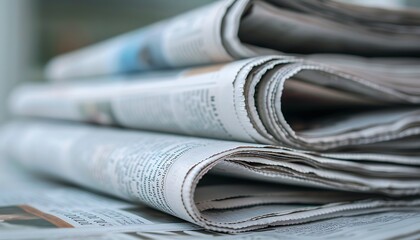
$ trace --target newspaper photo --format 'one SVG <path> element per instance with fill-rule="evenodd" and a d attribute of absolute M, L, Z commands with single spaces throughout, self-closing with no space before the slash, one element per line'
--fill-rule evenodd
<path fill-rule="evenodd" d="M 418 147 L 414 144 L 420 132 L 420 86 L 419 82 L 420 70 L 414 62 L 407 60 L 405 65 L 388 74 L 385 69 L 392 69 L 395 63 L 386 60 L 372 61 L 349 57 L 332 63 L 325 59 L 323 64 L 294 58 L 287 58 L 280 56 L 267 56 L 242 60 L 226 64 L 178 71 L 157 72 L 140 75 L 96 78 L 96 80 L 60 83 L 34 84 L 23 85 L 11 94 L 10 103 L 11 112 L 19 116 L 42 117 L 89 122 L 155 131 L 239 141 L 269 144 L 276 144 L 311 150 L 324 150 L 346 148 L 365 148 L 370 150 L 377 147 L 372 145 L 381 142 L 399 142 L 383 149 L 407 152 L 411 144 L 411 152 Z"/>
<path fill-rule="evenodd" d="M 116 196 L 134 203 L 142 203 L 210 230 L 231 233 L 253 230 L 270 226 L 298 224 L 322 219 L 395 210 L 417 210 L 420 206 L 420 200 L 414 196 L 420 194 L 420 167 L 416 157 L 403 157 L 381 154 L 360 154 L 339 153 L 326 155 L 275 146 L 250 144 L 146 132 L 107 128 L 61 122 L 28 121 L 10 123 L 3 128 L 0 135 L 0 148 L 4 155 L 35 172 L 67 181 L 97 191 Z"/>
<path fill-rule="evenodd" d="M 145 70 L 171 68 L 224 62 L 267 54 L 284 53 L 295 55 L 319 53 L 352 54 L 373 57 L 414 57 L 420 55 L 420 11 L 415 9 L 389 9 L 369 7 L 336 0 L 221 0 L 173 18 L 156 23 L 152 25 L 55 58 L 49 63 L 46 72 L 48 79 L 61 80 L 99 75 L 106 75 Z"/>

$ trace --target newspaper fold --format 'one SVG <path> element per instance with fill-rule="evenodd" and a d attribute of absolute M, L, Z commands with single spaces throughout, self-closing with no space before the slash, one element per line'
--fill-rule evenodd
<path fill-rule="evenodd" d="M 379 154 L 337 154 L 333 157 L 318 153 L 301 151 L 280 147 L 214 140 L 163 134 L 122 130 L 55 122 L 13 122 L 1 129 L 0 150 L 30 169 L 136 202 L 140 202 L 199 225 L 207 229 L 226 232 L 241 232 L 276 225 L 287 225 L 334 217 L 361 214 L 396 209 L 414 209 L 420 207 L 420 201 L 410 196 L 420 193 L 420 167 L 416 158 Z M 351 191 L 350 192 L 335 191 L 335 189 Z M 293 184 L 299 187 L 279 184 Z"/>
<path fill-rule="evenodd" d="M 42 176 L 31 173 L 9 158 L 0 154 L 0 213 L 0 240 L 26 239 L 31 240 L 45 240 L 84 239 L 88 236 L 96 236 L 104 234 L 127 232 L 136 232 L 141 233 L 149 232 L 162 233 L 175 231 L 181 234 L 185 231 L 204 231 L 201 227 L 187 222 L 138 203 L 132 203 L 96 193 L 87 191 L 71 185 Z"/>
<path fill-rule="evenodd" d="M 268 56 L 243 60 L 223 65 L 218 65 L 181 71 L 158 72 L 141 75 L 101 78 L 96 81 L 85 81 L 48 84 L 29 85 L 18 88 L 11 96 L 11 111 L 17 115 L 55 118 L 79 121 L 84 121 L 157 131 L 239 141 L 286 145 L 298 148 L 324 150 L 355 146 L 369 148 L 373 143 L 400 140 L 394 147 L 390 144 L 389 149 L 400 149 L 410 144 L 403 139 L 418 136 L 420 129 L 420 86 L 417 80 L 420 75 L 420 71 L 414 61 L 406 60 L 407 64 L 399 66 L 397 71 L 379 73 L 385 69 L 392 67 L 394 63 L 383 60 L 372 60 L 348 58 L 332 63 L 329 58 L 322 58 L 323 64 L 294 58 L 287 58 L 279 56 Z"/>
<path fill-rule="evenodd" d="M 51 181 L 51 179 L 44 178 L 27 171 L 7 157 L 0 155 L 0 191 L 5 194 L 0 194 L 0 240 L 32 240 L 125 240 L 154 239 L 200 239 L 204 238 L 231 239 L 274 239 L 283 238 L 300 240 L 317 238 L 328 239 L 353 239 L 357 237 L 363 238 L 367 236 L 371 239 L 395 239 L 409 236 L 415 238 L 418 234 L 420 215 L 420 210 L 401 208 L 396 211 L 392 211 L 330 219 L 302 224 L 265 229 L 260 231 L 228 235 L 220 232 L 207 231 L 196 225 L 137 203 L 131 203 L 79 189 L 71 185 Z M 325 231 L 325 226 L 329 227 L 329 231 Z"/>
<path fill-rule="evenodd" d="M 232 60 L 282 52 L 296 54 L 329 53 L 354 54 L 366 56 L 420 56 L 420 14 L 417 10 L 387 9 L 380 9 L 359 6 L 332 0 L 297 0 L 270 0 L 264 1 L 242 0 L 223 0 L 178 16 L 97 44 L 53 59 L 49 64 L 46 73 L 49 78 L 58 80 L 99 75 L 105 75 L 142 70 L 189 66 L 232 61 Z"/>

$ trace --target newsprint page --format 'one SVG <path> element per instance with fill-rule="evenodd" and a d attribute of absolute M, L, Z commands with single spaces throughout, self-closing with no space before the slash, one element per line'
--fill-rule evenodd
<path fill-rule="evenodd" d="M 54 57 L 45 67 L 45 82 L 26 83 L 16 87 L 10 94 L 9 109 L 15 118 L 0 127 L 0 240 L 68 240 L 203 239 L 211 238 L 228 239 L 420 239 L 420 109 L 420 10 L 374 8 L 338 0 L 222 0 L 90 46 Z"/>
<path fill-rule="evenodd" d="M 398 235 L 410 236 L 416 233 L 420 201 L 409 196 L 418 192 L 418 168 L 406 166 L 356 163 L 344 158 L 340 160 L 327 156 L 318 156 L 314 153 L 279 147 L 214 140 L 155 133 L 105 128 L 71 123 L 38 121 L 34 120 L 11 123 L 4 127 L 0 144 L 5 155 L 2 161 L 2 183 L 14 183 L 3 186 L 6 195 L 1 195 L 2 227 L 1 238 L 6 239 L 32 238 L 36 236 L 95 235 L 113 232 L 130 232 L 129 238 L 146 234 L 159 237 L 191 235 L 230 237 L 277 237 L 282 235 L 294 237 L 298 239 L 310 236 L 335 237 L 341 234 L 350 238 L 376 229 L 379 238 L 385 235 L 386 224 L 402 224 L 401 228 L 393 228 L 391 236 Z M 91 193 L 65 184 L 38 180 L 27 173 L 20 173 L 15 165 L 55 178 L 60 178 L 95 191 Z M 373 162 L 384 159 L 391 161 L 393 156 L 370 156 Z M 278 225 L 283 227 L 238 234 L 244 231 L 268 227 Z M 116 196 L 129 202 L 98 194 L 96 191 Z M 201 227 L 220 233 L 205 232 Z M 352 228 L 360 228 L 364 231 L 353 232 Z M 8 157 L 13 158 L 13 165 L 7 162 Z M 291 183 L 298 186 L 282 185 L 278 183 Z M 368 213 L 381 213 L 378 215 L 362 215 Z M 353 192 L 337 191 L 333 189 L 349 190 Z M 219 232 L 231 233 L 237 235 L 226 235 Z M 322 171 L 316 165 L 325 166 Z M 354 221 L 352 215 L 360 215 Z M 345 218 L 328 220 L 340 216 Z M 294 226 L 293 224 L 313 222 Z M 357 222 L 367 222 L 360 226 Z M 347 225 L 346 220 L 354 224 Z M 334 227 L 341 229 L 335 232 Z"/>
<path fill-rule="evenodd" d="M 62 182 L 55 182 L 27 172 L 4 156 L 1 156 L 0 163 L 0 220 L 0 239 L 30 239 L 65 240 L 70 239 L 105 240 L 169 239 L 205 239 L 210 238 L 229 239 L 356 239 L 368 236 L 372 239 L 415 239 L 419 237 L 418 226 L 420 219 L 420 210 L 414 211 L 397 211 L 347 217 L 320 221 L 299 225 L 270 228 L 255 232 L 230 235 L 205 230 L 198 226 L 140 204 L 134 204 L 105 195 L 84 190 Z"/>

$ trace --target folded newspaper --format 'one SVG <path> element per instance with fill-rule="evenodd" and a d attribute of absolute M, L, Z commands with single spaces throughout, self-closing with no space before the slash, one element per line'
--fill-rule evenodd
<path fill-rule="evenodd" d="M 350 4 L 335 0 L 223 0 L 153 25 L 59 57 L 51 61 L 46 72 L 49 78 L 58 80 L 96 75 L 103 75 L 142 70 L 175 67 L 181 67 L 231 61 L 237 59 L 281 52 L 295 54 L 332 53 L 353 54 L 367 56 L 420 56 L 420 11 L 413 9 L 382 9 Z"/>
<path fill-rule="evenodd" d="M 0 239 L 77 239 L 128 239 L 153 238 L 157 236 L 226 237 L 225 233 L 236 233 L 235 237 L 255 239 L 284 238 L 299 239 L 318 238 L 345 239 L 361 237 L 364 233 L 375 238 L 415 238 L 419 236 L 420 202 L 420 109 L 420 61 L 410 57 L 420 57 L 420 10 L 384 9 L 359 6 L 336 0 L 224 0 L 159 23 L 53 59 L 47 67 L 47 78 L 54 80 L 74 79 L 68 82 L 24 85 L 15 90 L 10 99 L 11 111 L 18 116 L 48 118 L 74 121 L 34 120 L 16 121 L 0 128 L 0 191 L 9 193 L 0 195 Z M 103 195 L 19 173 L 3 162 L 4 157 L 32 171 L 111 196 Z M 185 67 L 212 64 L 205 67 L 134 74 L 121 74 L 147 70 Z M 85 122 L 155 131 L 150 132 L 86 125 L 79 122 Z M 264 232 L 242 233 L 274 226 L 284 226 Z M 397 230 L 384 229 L 392 224 Z M 328 219 L 342 217 L 337 222 Z"/>
<path fill-rule="evenodd" d="M 203 231 L 200 227 L 138 203 L 132 203 L 81 189 L 75 186 L 52 180 L 48 178 L 33 174 L 3 155 L 0 155 L 0 209 L 0 240 L 23 239 L 38 240 L 67 239 L 83 239 L 87 236 L 97 236 L 107 233 L 134 232 L 143 233 L 186 232 Z M 107 238 L 117 240 L 118 238 Z"/>
<path fill-rule="evenodd" d="M 420 132 L 420 90 L 418 61 L 406 60 L 403 65 L 392 60 L 373 60 L 351 57 L 332 62 L 330 58 L 317 58 L 320 63 L 281 56 L 266 56 L 237 61 L 231 63 L 181 71 L 158 72 L 140 75 L 99 78 L 95 81 L 85 81 L 48 84 L 33 84 L 20 87 L 11 96 L 11 111 L 17 115 L 55 118 L 115 125 L 133 128 L 239 141 L 285 145 L 303 149 L 324 150 L 343 148 L 356 148 L 374 149 L 379 142 L 394 142 L 381 150 L 414 151 L 418 146 L 418 136 Z"/>
<path fill-rule="evenodd" d="M 392 211 L 330 219 L 303 224 L 271 228 L 254 232 L 249 232 L 232 235 L 211 231 L 207 231 L 197 225 L 193 224 L 138 203 L 131 203 L 95 193 L 90 192 L 59 182 L 54 182 L 50 179 L 32 174 L 6 157 L 0 154 L 0 192 L 5 193 L 0 195 L 0 240 L 24 239 L 37 240 L 101 240 L 176 239 L 206 239 L 210 238 L 227 239 L 295 239 L 299 240 L 314 239 L 352 239 L 369 236 L 370 239 L 400 239 L 404 237 L 413 239 L 419 236 L 418 225 L 420 218 L 420 210 L 399 207 L 399 211 Z"/>
<path fill-rule="evenodd" d="M 7 156 L 34 171 L 59 178 L 134 202 L 140 202 L 208 229 L 223 232 L 238 232 L 278 225 L 288 225 L 329 218 L 393 210 L 420 209 L 420 200 L 414 196 L 420 193 L 420 163 L 417 157 L 364 153 L 320 153 L 301 151 L 275 146 L 251 144 L 109 128 L 47 121 L 22 121 L 4 126 L 0 135 L 0 150 Z"/>

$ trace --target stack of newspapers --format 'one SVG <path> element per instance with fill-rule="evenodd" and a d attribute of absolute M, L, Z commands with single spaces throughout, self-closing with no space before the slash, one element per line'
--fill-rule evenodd
<path fill-rule="evenodd" d="M 419 237 L 420 223 L 420 11 L 413 9 L 383 9 L 351 4 L 336 0 L 223 0 L 152 25 L 55 58 L 45 67 L 49 83 L 20 85 L 10 96 L 10 109 L 19 118 L 2 127 L 0 135 L 0 148 L 4 156 L 28 170 L 128 201 L 127 205 L 131 207 L 143 204 L 192 223 L 185 226 L 225 233 L 237 233 L 283 225 L 286 231 L 265 237 L 292 236 L 301 239 L 309 236 L 292 232 L 302 224 L 327 219 L 339 220 L 363 214 L 370 222 L 368 213 L 384 214 L 375 227 L 386 226 L 379 237 Z M 45 213 L 65 227 L 83 228 L 83 219 L 96 214 L 76 214 L 78 221 L 64 210 L 50 210 Z M 404 224 L 392 231 L 383 222 L 384 218 L 399 218 Z M 318 237 L 331 236 L 324 226 L 313 227 L 318 230 Z M 81 190 L 73 187 L 67 195 Z M 118 214 L 109 212 L 108 216 L 118 218 Z"/>

